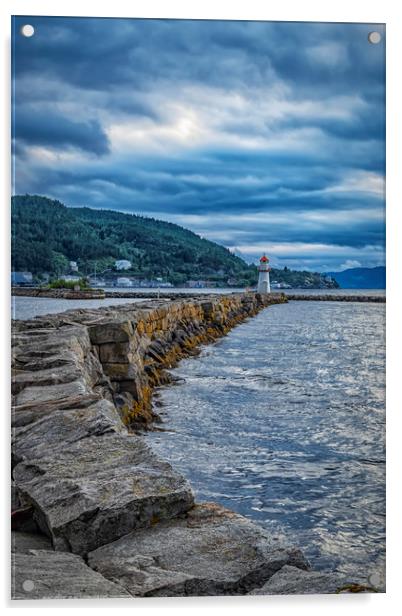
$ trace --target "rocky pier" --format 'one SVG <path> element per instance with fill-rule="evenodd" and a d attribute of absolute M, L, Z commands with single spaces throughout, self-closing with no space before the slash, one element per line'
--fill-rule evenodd
<path fill-rule="evenodd" d="M 94 310 L 81 309 L 13 323 L 12 346 L 13 441 L 12 446 L 12 598 L 19 599 L 217 595 L 270 594 L 281 592 L 308 592 L 310 582 L 321 592 L 341 592 L 353 582 L 330 574 L 314 574 L 298 547 L 281 545 L 263 529 L 237 514 L 213 503 L 195 503 L 190 484 L 169 463 L 157 457 L 138 431 L 157 419 L 151 401 L 153 387 L 170 382 L 168 370 L 182 358 L 197 353 L 200 345 L 216 340 L 240 322 L 272 304 L 287 301 L 283 295 L 238 294 L 169 301 L 165 299 Z"/>
<path fill-rule="evenodd" d="M 77 299 L 81 300 L 90 299 L 103 299 L 107 298 L 130 299 L 145 299 L 162 298 L 165 300 L 172 300 L 191 299 L 191 294 L 174 290 L 170 291 L 154 289 L 141 291 L 135 290 L 106 291 L 102 289 L 89 289 L 77 291 L 70 289 L 49 289 L 38 287 L 12 287 L 12 296 L 43 297 L 58 299 Z M 309 293 L 306 289 L 306 293 L 297 293 L 285 292 L 284 295 L 290 301 L 322 301 L 353 302 L 376 303 L 386 303 L 385 295 L 356 294 L 350 295 L 341 292 L 337 293 L 325 293 L 325 289 L 320 293 Z M 269 295 L 274 299 L 282 296 L 283 292 L 273 292 Z M 209 297 L 209 293 L 197 293 L 197 298 Z M 238 291 L 230 292 L 228 289 L 228 295 L 239 295 Z"/>
<path fill-rule="evenodd" d="M 59 299 L 73 299 L 77 300 L 96 299 L 105 299 L 105 291 L 102 289 L 78 289 L 80 290 L 58 288 L 52 289 L 41 287 L 12 287 L 11 292 L 12 296 L 20 296 Z"/>
<path fill-rule="evenodd" d="M 386 297 L 379 295 L 346 295 L 341 293 L 331 294 L 327 293 L 319 294 L 284 293 L 288 301 L 323 301 L 346 302 L 373 303 L 386 303 Z"/>

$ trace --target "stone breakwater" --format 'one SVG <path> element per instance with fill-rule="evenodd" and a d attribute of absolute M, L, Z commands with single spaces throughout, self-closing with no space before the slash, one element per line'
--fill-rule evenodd
<path fill-rule="evenodd" d="M 12 519 L 13 527 L 12 596 L 19 599 L 46 598 L 168 596 L 263 593 L 286 592 L 308 592 L 310 567 L 299 548 L 281 545 L 264 530 L 243 517 L 213 503 L 195 503 L 190 484 L 165 461 L 159 458 L 133 429 L 152 421 L 151 388 L 168 381 L 166 370 L 183 357 L 196 353 L 198 345 L 213 341 L 241 321 L 273 303 L 286 301 L 283 296 L 248 294 L 168 302 L 164 300 L 93 310 L 77 310 L 13 323 L 12 348 L 13 437 L 12 442 Z M 315 586 L 328 593 L 346 587 L 349 581 L 330 574 L 314 578 Z"/>
<path fill-rule="evenodd" d="M 103 289 L 84 289 L 76 291 L 72 289 L 49 289 L 38 287 L 12 287 L 12 295 L 17 296 L 38 297 L 60 299 L 76 299 L 80 300 L 91 299 L 105 299 L 105 293 Z"/>
<path fill-rule="evenodd" d="M 386 300 L 385 296 L 363 295 L 324 294 L 320 295 L 316 294 L 297 294 L 285 293 L 287 300 L 293 301 L 320 301 L 351 302 L 374 303 L 385 303 Z"/>
<path fill-rule="evenodd" d="M 160 297 L 166 300 L 192 299 L 190 293 L 176 292 L 160 292 L 156 289 L 152 289 L 148 291 L 105 291 L 102 289 L 96 289 L 77 291 L 66 289 L 53 289 L 21 287 L 12 287 L 12 296 L 45 297 L 59 299 L 96 299 L 113 298 L 128 299 L 132 298 L 142 299 L 159 298 Z M 340 293 L 335 294 L 299 294 L 285 293 L 285 297 L 289 300 L 296 301 L 329 301 L 386 303 L 386 296 L 362 295 L 347 295 Z M 199 300 L 210 295 L 208 293 L 201 293 L 196 295 Z M 232 292 L 231 295 L 239 295 L 238 292 Z M 278 296 L 278 293 L 271 293 L 271 296 Z"/>

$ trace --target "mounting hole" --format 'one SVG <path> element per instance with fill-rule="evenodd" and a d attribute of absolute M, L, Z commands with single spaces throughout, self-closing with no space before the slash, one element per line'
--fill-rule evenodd
<path fill-rule="evenodd" d="M 380 43 L 381 39 L 382 38 L 380 33 L 376 31 L 372 31 L 374 32 L 370 32 L 368 36 L 368 39 L 371 44 L 376 44 Z"/>
<path fill-rule="evenodd" d="M 21 33 L 24 37 L 28 37 L 28 38 L 33 36 L 35 32 L 35 30 L 33 26 L 29 24 L 26 24 L 21 27 Z"/>
<path fill-rule="evenodd" d="M 31 580 L 25 580 L 22 585 L 25 592 L 31 592 L 35 587 L 35 583 Z"/>

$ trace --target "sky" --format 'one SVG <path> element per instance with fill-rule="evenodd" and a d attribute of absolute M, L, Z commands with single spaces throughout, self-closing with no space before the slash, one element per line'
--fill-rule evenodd
<path fill-rule="evenodd" d="M 382 25 L 266 22 L 146 20 L 86 18 L 20 17 L 13 19 L 13 194 L 38 194 L 57 199 L 69 206 L 85 206 L 135 213 L 177 223 L 236 252 L 249 262 L 256 262 L 264 251 L 274 266 L 317 271 L 338 271 L 351 267 L 384 265 L 385 257 L 385 31 Z M 367 42 L 369 32 L 378 30 L 383 38 L 377 46 Z M 36 33 L 28 39 L 19 31 L 26 22 L 33 25 Z"/>

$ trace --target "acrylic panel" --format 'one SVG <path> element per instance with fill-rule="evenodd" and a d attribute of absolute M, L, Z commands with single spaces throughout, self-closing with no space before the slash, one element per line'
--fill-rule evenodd
<path fill-rule="evenodd" d="M 385 24 L 46 17 L 18 16 L 12 20 L 12 430 L 12 595 L 13 599 L 114 598 L 385 592 Z"/>

